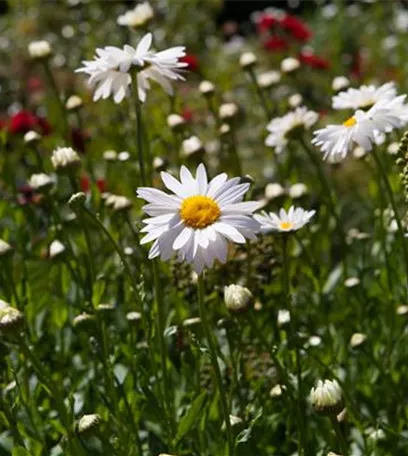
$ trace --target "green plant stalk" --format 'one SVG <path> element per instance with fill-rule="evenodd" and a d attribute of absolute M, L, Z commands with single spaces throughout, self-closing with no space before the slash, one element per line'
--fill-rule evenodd
<path fill-rule="evenodd" d="M 227 394 L 223 384 L 220 368 L 218 363 L 216 343 L 215 342 L 209 324 L 204 299 L 204 283 L 203 276 L 201 273 L 198 277 L 198 299 L 201 321 L 203 326 L 203 330 L 209 347 L 211 362 L 215 373 L 217 385 L 220 396 L 221 403 L 228 441 L 228 456 L 234 456 L 234 443 L 230 421 L 230 416 L 227 399 Z"/>
<path fill-rule="evenodd" d="M 17 444 L 25 448 L 24 440 L 19 431 L 18 432 L 17 421 L 12 412 L 12 411 L 8 405 L 5 400 L 4 401 L 0 393 L 0 410 L 4 415 L 9 424 L 9 428 L 15 444 Z"/>
<path fill-rule="evenodd" d="M 283 271 L 283 288 L 285 308 L 289 310 L 291 315 L 291 321 L 289 327 L 290 333 L 290 339 L 296 338 L 295 343 L 296 374 L 298 389 L 297 405 L 298 423 L 298 432 L 299 436 L 298 447 L 298 452 L 299 456 L 307 454 L 305 424 L 306 423 L 304 411 L 303 398 L 303 388 L 301 372 L 301 365 L 300 352 L 297 339 L 297 336 L 293 327 L 294 313 L 291 305 L 290 292 L 290 276 L 288 252 L 288 245 L 289 237 L 286 233 L 282 235 Z"/>
<path fill-rule="evenodd" d="M 345 439 L 340 427 L 340 425 L 337 419 L 336 415 L 331 414 L 330 417 L 336 436 L 337 440 L 342 452 L 342 456 L 348 456 L 349 452 L 348 451 L 348 447 Z"/>
<path fill-rule="evenodd" d="M 247 71 L 252 81 L 257 93 L 259 98 L 266 117 L 268 123 L 271 119 L 271 115 L 272 117 L 270 110 L 268 106 L 267 100 L 263 91 L 259 85 L 254 71 L 251 67 Z"/>
<path fill-rule="evenodd" d="M 14 295 L 15 302 L 18 309 L 22 310 L 22 307 L 20 299 L 18 295 L 16 286 L 15 281 L 13 275 L 12 260 L 10 259 L 7 263 L 6 267 L 4 268 L 5 270 L 5 274 L 9 282 L 12 292 L 13 297 Z"/>
<path fill-rule="evenodd" d="M 134 105 L 136 120 L 136 130 L 137 150 L 139 166 L 140 179 L 142 186 L 146 186 L 148 182 L 147 181 L 145 166 L 145 158 L 143 148 L 142 120 L 141 102 L 140 101 L 138 91 L 137 70 L 132 75 L 132 90 Z"/>
<path fill-rule="evenodd" d="M 394 216 L 396 220 L 402 248 L 403 253 L 406 272 L 406 279 L 408 282 L 408 251 L 406 242 L 405 235 L 400 216 L 399 215 L 397 205 L 394 196 L 392 188 L 388 178 L 387 173 L 379 156 L 375 148 L 372 149 L 372 155 L 375 161 L 381 176 L 387 192 L 391 206 L 394 212 Z"/>

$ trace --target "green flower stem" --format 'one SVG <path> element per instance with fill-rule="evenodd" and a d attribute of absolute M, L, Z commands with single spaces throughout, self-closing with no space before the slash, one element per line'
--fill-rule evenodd
<path fill-rule="evenodd" d="M 4 267 L 5 271 L 6 278 L 11 288 L 12 292 L 12 294 L 14 297 L 17 308 L 21 310 L 22 309 L 22 305 L 19 296 L 17 292 L 16 284 L 14 279 L 13 272 L 12 264 L 12 260 L 10 259 L 7 263 L 6 267 L 5 268 Z"/>
<path fill-rule="evenodd" d="M 336 435 L 337 441 L 341 449 L 342 455 L 343 456 L 348 456 L 349 452 L 348 451 L 348 446 L 345 439 L 343 434 L 339 423 L 336 416 L 336 415 L 331 414 L 330 417 L 334 430 Z"/>
<path fill-rule="evenodd" d="M 301 371 L 301 361 L 299 344 L 297 335 L 293 327 L 294 314 L 291 303 L 290 290 L 290 274 L 288 248 L 289 237 L 286 233 L 282 235 L 283 271 L 282 270 L 283 288 L 285 308 L 288 309 L 291 315 L 291 320 L 289 326 L 290 335 L 288 339 L 294 341 L 295 347 L 296 369 L 296 375 L 298 388 L 297 407 L 299 441 L 298 442 L 298 452 L 299 456 L 307 454 L 306 441 L 306 432 L 305 425 L 306 421 L 305 416 L 305 410 L 303 402 L 303 387 Z"/>
<path fill-rule="evenodd" d="M 0 410 L 4 415 L 9 424 L 9 428 L 15 444 L 17 444 L 25 448 L 24 440 L 19 431 L 18 430 L 17 421 L 11 409 L 4 399 L 3 401 L 2 395 L 0 393 Z"/>
<path fill-rule="evenodd" d="M 397 223 L 398 231 L 400 238 L 404 260 L 406 272 L 406 279 L 408 282 L 408 255 L 407 242 L 405 238 L 405 235 L 400 216 L 399 215 L 397 205 L 394 196 L 392 188 L 388 178 L 387 173 L 381 160 L 375 148 L 372 149 L 372 155 L 376 163 L 378 169 L 381 176 L 387 192 L 391 206 L 394 212 L 394 216 Z"/>
<path fill-rule="evenodd" d="M 233 164 L 233 171 L 236 176 L 243 176 L 243 174 L 241 160 L 238 153 L 238 149 L 236 137 L 236 130 L 235 125 L 231 124 L 230 126 L 231 130 L 231 135 L 230 133 L 231 141 L 231 147 L 230 145 Z"/>
<path fill-rule="evenodd" d="M 268 123 L 271 119 L 272 115 L 268 105 L 267 99 L 265 96 L 265 94 L 259 85 L 254 71 L 251 67 L 247 71 L 252 81 L 258 95 Z"/>
<path fill-rule="evenodd" d="M 93 289 L 93 285 L 95 280 L 96 275 L 95 270 L 94 255 L 92 247 L 92 243 L 88 225 L 85 219 L 84 214 L 80 213 L 79 212 L 79 216 L 84 233 L 85 237 L 85 240 L 88 252 L 86 263 L 87 264 L 88 274 L 87 286 L 88 292 L 88 301 L 92 302 Z"/>
<path fill-rule="evenodd" d="M 201 321 L 203 326 L 203 330 L 208 344 L 212 365 L 215 373 L 223 414 L 226 429 L 228 444 L 228 456 L 234 456 L 234 443 L 230 421 L 230 416 L 227 399 L 227 394 L 224 387 L 217 356 L 217 350 L 213 335 L 210 328 L 204 300 L 204 283 L 203 276 L 201 273 L 198 277 L 198 299 Z"/>
<path fill-rule="evenodd" d="M 51 87 L 55 98 L 59 107 L 61 117 L 63 124 L 63 132 L 67 137 L 69 130 L 66 111 L 64 103 L 61 99 L 57 85 L 53 74 L 49 65 L 49 61 L 45 60 L 43 64 L 44 71 Z"/>
<path fill-rule="evenodd" d="M 140 175 L 140 179 L 142 186 L 146 186 L 148 183 L 146 175 L 145 164 L 145 160 L 143 148 L 142 118 L 141 103 L 139 98 L 138 89 L 137 72 L 132 73 L 132 90 L 136 120 L 137 149 Z"/>
<path fill-rule="evenodd" d="M 321 159 L 317 157 L 314 151 L 310 148 L 302 136 L 299 141 L 308 155 L 314 166 L 318 174 L 319 178 L 321 184 L 328 201 L 328 208 L 336 222 L 336 224 L 339 234 L 342 246 L 343 262 L 343 277 L 345 280 L 348 276 L 347 251 L 347 246 L 345 238 L 345 234 L 343 228 L 338 212 L 336 208 L 336 203 L 333 196 L 332 190 L 330 186 L 323 168 Z"/>
<path fill-rule="evenodd" d="M 163 382 L 164 397 L 168 416 L 169 429 L 170 429 L 172 438 L 175 436 L 176 430 L 175 411 L 174 406 L 174 401 L 171 393 L 172 389 L 170 382 L 167 366 L 167 349 L 164 337 L 165 325 L 165 312 L 163 296 L 163 286 L 160 280 L 159 265 L 157 260 L 153 260 L 152 266 L 153 272 L 154 285 L 156 306 L 157 306 L 156 319 L 157 329 L 159 340 L 160 354 Z"/>

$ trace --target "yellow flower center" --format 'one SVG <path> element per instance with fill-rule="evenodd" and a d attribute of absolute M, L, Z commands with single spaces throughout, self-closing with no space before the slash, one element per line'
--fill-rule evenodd
<path fill-rule="evenodd" d="M 202 229 L 212 224 L 217 221 L 221 214 L 221 211 L 218 205 L 212 198 L 206 196 L 198 195 L 186 198 L 183 202 L 180 211 L 180 216 L 186 225 L 192 228 L 198 229 Z"/>
<path fill-rule="evenodd" d="M 344 126 L 349 127 L 353 127 L 357 122 L 354 116 L 351 117 L 345 121 L 343 123 Z"/>
<path fill-rule="evenodd" d="M 280 224 L 280 228 L 283 230 L 289 230 L 293 228 L 293 223 L 288 221 L 281 221 Z"/>

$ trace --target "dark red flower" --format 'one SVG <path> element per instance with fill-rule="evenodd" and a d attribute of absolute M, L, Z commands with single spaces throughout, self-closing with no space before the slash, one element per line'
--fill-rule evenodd
<path fill-rule="evenodd" d="M 358 51 L 353 55 L 352 60 L 351 68 L 350 70 L 353 77 L 358 79 L 362 77 L 363 71 L 363 59 L 361 53 Z"/>
<path fill-rule="evenodd" d="M 40 202 L 43 196 L 44 195 L 37 194 L 33 191 L 32 187 L 26 184 L 25 185 L 21 185 L 17 187 L 17 202 L 19 205 L 36 204 Z"/>
<path fill-rule="evenodd" d="M 50 123 L 45 118 L 41 117 L 36 117 L 37 123 L 38 126 L 43 136 L 46 136 L 50 134 L 52 130 Z"/>
<path fill-rule="evenodd" d="M 272 15 L 267 13 L 263 13 L 257 22 L 256 26 L 259 33 L 263 33 L 269 30 L 278 22 L 276 18 Z"/>
<path fill-rule="evenodd" d="M 190 122 L 192 119 L 193 115 L 193 111 L 188 108 L 184 108 L 181 113 L 181 115 L 186 122 Z"/>
<path fill-rule="evenodd" d="M 329 61 L 321 57 L 315 55 L 311 53 L 307 53 L 303 52 L 299 54 L 299 61 L 303 64 L 312 68 L 325 70 L 329 68 L 331 66 L 330 65 Z"/>
<path fill-rule="evenodd" d="M 8 125 L 8 129 L 11 134 L 17 134 L 21 133 L 23 134 L 30 130 L 36 130 L 40 131 L 44 135 L 48 135 L 51 131 L 50 125 L 46 119 L 37 116 L 29 111 L 25 110 L 22 110 L 15 114 L 11 117 Z"/>
<path fill-rule="evenodd" d="M 96 179 L 96 184 L 100 193 L 101 193 L 105 192 L 106 188 L 106 183 L 105 179 L 100 178 L 102 179 Z"/>
<path fill-rule="evenodd" d="M 30 93 L 35 92 L 41 90 L 43 90 L 44 86 L 44 85 L 41 79 L 37 77 L 31 77 L 30 79 L 29 77 L 27 84 L 27 88 Z"/>
<path fill-rule="evenodd" d="M 266 40 L 263 44 L 263 45 L 265 49 L 273 52 L 281 52 L 287 50 L 288 46 L 288 41 L 283 38 L 277 36 L 273 36 Z"/>
<path fill-rule="evenodd" d="M 80 177 L 80 185 L 81 191 L 85 192 L 85 193 L 89 192 L 91 183 L 89 176 L 85 174 Z M 104 192 L 106 187 L 106 183 L 104 179 L 97 179 L 96 181 L 96 185 L 100 193 Z"/>
<path fill-rule="evenodd" d="M 312 33 L 308 26 L 302 21 L 296 17 L 291 15 L 285 15 L 279 22 L 280 26 L 285 30 L 291 34 L 295 39 L 301 42 L 306 42 L 312 37 Z"/>
<path fill-rule="evenodd" d="M 79 128 L 72 128 L 71 133 L 71 140 L 73 148 L 79 152 L 84 153 L 85 153 L 86 149 L 86 145 L 87 141 L 91 138 L 88 132 Z"/>
<path fill-rule="evenodd" d="M 187 69 L 194 72 L 198 70 L 199 68 L 199 63 L 198 59 L 195 55 L 189 54 L 187 54 L 187 55 L 179 59 L 180 62 L 187 63 L 188 66 L 185 68 Z"/>

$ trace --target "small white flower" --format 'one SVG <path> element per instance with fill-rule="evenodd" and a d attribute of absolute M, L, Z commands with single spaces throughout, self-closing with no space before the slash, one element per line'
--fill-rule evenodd
<path fill-rule="evenodd" d="M 387 148 L 387 153 L 390 155 L 394 155 L 398 154 L 399 148 L 399 144 L 398 142 L 394 142 L 390 144 L 389 144 Z"/>
<path fill-rule="evenodd" d="M 155 157 L 153 160 L 153 169 L 156 171 L 160 171 L 165 170 L 168 164 L 167 160 L 161 157 Z"/>
<path fill-rule="evenodd" d="M 125 26 L 132 28 L 142 27 L 152 20 L 154 16 L 154 12 L 152 8 L 148 2 L 143 2 L 145 3 L 138 4 L 134 9 L 127 11 L 124 15 L 120 15 L 117 20 L 118 25 Z"/>
<path fill-rule="evenodd" d="M 69 147 L 60 147 L 56 149 L 52 152 L 51 160 L 52 164 L 55 170 L 61 171 L 78 167 L 81 163 L 80 157 L 78 155 L 76 151 Z"/>
<path fill-rule="evenodd" d="M 366 109 L 371 107 L 379 101 L 388 100 L 395 98 L 397 94 L 394 82 L 390 82 L 378 87 L 371 85 L 364 85 L 357 89 L 353 88 L 350 88 L 346 91 L 341 92 L 334 96 L 332 100 L 332 107 L 335 109 L 351 109 L 355 110 L 360 109 Z"/>
<path fill-rule="evenodd" d="M 269 395 L 271 396 L 269 397 L 276 398 L 282 396 L 285 391 L 286 391 L 286 387 L 285 385 L 277 384 L 271 389 Z"/>
<path fill-rule="evenodd" d="M 203 145 L 201 141 L 197 136 L 194 135 L 182 141 L 182 150 L 185 157 L 188 157 L 197 153 L 203 151 Z"/>
<path fill-rule="evenodd" d="M 50 244 L 49 249 L 49 258 L 53 259 L 59 256 L 63 253 L 65 252 L 66 248 L 59 240 L 55 240 Z"/>
<path fill-rule="evenodd" d="M 244 244 L 246 239 L 255 239 L 255 234 L 259 229 L 259 223 L 253 219 L 252 214 L 258 207 L 258 202 L 242 202 L 245 194 L 249 190 L 250 184 L 240 184 L 240 178 L 229 179 L 225 173 L 218 175 L 209 182 L 205 168 L 202 164 L 197 167 L 195 178 L 186 167 L 182 166 L 180 170 L 180 181 L 164 171 L 160 174 L 165 186 L 174 193 L 170 195 L 160 190 L 152 188 L 139 188 L 137 192 L 138 197 L 146 200 L 149 203 L 142 208 L 151 217 L 143 221 L 147 224 L 141 231 L 148 234 L 141 240 L 141 244 L 154 241 L 149 253 L 150 259 L 160 256 L 163 261 L 168 260 L 176 253 L 179 260 L 192 264 L 195 271 L 199 274 L 206 267 L 211 267 L 216 259 L 223 263 L 227 261 L 228 247 L 228 241 Z"/>
<path fill-rule="evenodd" d="M 355 348 L 359 346 L 364 343 L 367 338 L 367 337 L 365 334 L 361 333 L 354 333 L 351 338 L 349 344 L 352 348 Z"/>
<path fill-rule="evenodd" d="M 288 98 L 288 102 L 290 107 L 295 108 L 299 107 L 302 103 L 303 102 L 303 98 L 301 94 L 297 93 L 292 95 Z"/>
<path fill-rule="evenodd" d="M 117 157 L 119 161 L 124 162 L 128 161 L 130 158 L 130 153 L 127 151 L 120 151 Z"/>
<path fill-rule="evenodd" d="M 290 73 L 296 70 L 300 67 L 300 61 L 295 58 L 289 57 L 284 59 L 281 63 L 281 72 L 284 73 Z"/>
<path fill-rule="evenodd" d="M 234 103 L 224 103 L 220 105 L 219 110 L 219 115 L 220 119 L 225 120 L 231 119 L 232 118 L 236 116 L 238 112 L 238 106 Z"/>
<path fill-rule="evenodd" d="M 30 187 L 36 190 L 44 190 L 49 188 L 53 186 L 54 182 L 54 179 L 50 176 L 44 173 L 37 173 L 39 174 L 34 174 L 30 177 L 29 184 Z"/>
<path fill-rule="evenodd" d="M 407 315 L 408 313 L 408 306 L 406 305 L 401 305 L 399 306 L 398 306 L 396 311 L 397 315 L 403 316 L 401 315 Z"/>
<path fill-rule="evenodd" d="M 268 213 L 264 212 L 260 214 L 255 214 L 254 217 L 261 225 L 261 232 L 266 233 L 273 231 L 278 232 L 290 232 L 298 230 L 310 222 L 310 220 L 314 215 L 316 211 L 315 210 L 309 211 L 305 211 L 304 209 L 291 206 L 287 212 L 284 208 L 280 208 L 279 215 L 272 212 Z"/>
<path fill-rule="evenodd" d="M 231 126 L 229 124 L 225 123 L 224 123 L 220 126 L 219 131 L 220 135 L 223 136 L 228 135 L 231 131 Z"/>
<path fill-rule="evenodd" d="M 104 150 L 103 156 L 104 160 L 109 162 L 110 161 L 116 161 L 118 157 L 118 155 L 116 151 L 112 150 L 106 150 L 105 152 Z"/>
<path fill-rule="evenodd" d="M 338 76 L 334 78 L 332 82 L 332 87 L 333 91 L 337 92 L 346 88 L 349 87 L 350 83 L 349 79 L 347 77 L 343 76 Z"/>
<path fill-rule="evenodd" d="M 319 346 L 322 342 L 322 338 L 320 336 L 314 335 L 312 336 L 310 336 L 308 342 L 311 347 L 315 347 Z"/>
<path fill-rule="evenodd" d="M 362 159 L 366 156 L 368 152 L 362 147 L 360 146 L 358 146 L 354 148 L 352 154 L 354 158 L 358 159 Z"/>
<path fill-rule="evenodd" d="M 209 81 L 205 80 L 206 81 L 202 81 L 199 85 L 199 90 L 202 95 L 207 96 L 211 96 L 215 91 L 215 87 L 213 83 Z"/>
<path fill-rule="evenodd" d="M 290 311 L 286 309 L 280 309 L 279 311 L 278 309 L 277 320 L 278 327 L 281 327 L 286 325 L 290 323 L 291 319 Z"/>
<path fill-rule="evenodd" d="M 178 114 L 170 114 L 167 118 L 167 124 L 170 129 L 174 130 L 178 130 L 183 127 L 186 123 L 185 119 L 181 116 Z"/>
<path fill-rule="evenodd" d="M 100 415 L 96 414 L 89 414 L 87 415 L 83 415 L 79 421 L 78 424 L 78 433 L 82 434 L 85 433 L 90 432 L 95 429 L 98 428 L 101 422 L 101 418 Z"/>
<path fill-rule="evenodd" d="M 253 300 L 253 295 L 249 289 L 240 285 L 232 284 L 224 288 L 224 301 L 228 309 L 233 312 L 240 312 L 245 310 L 249 307 Z"/>
<path fill-rule="evenodd" d="M 298 107 L 295 111 L 290 112 L 282 117 L 275 118 L 266 127 L 270 133 L 265 141 L 266 146 L 274 147 L 277 153 L 281 153 L 286 147 L 290 139 L 297 136 L 306 130 L 309 130 L 311 126 L 317 122 L 319 116 L 316 112 L 310 111 L 305 107 Z"/>
<path fill-rule="evenodd" d="M 285 189 L 278 183 L 270 183 L 266 185 L 265 190 L 265 196 L 268 200 L 272 200 L 281 196 L 285 194 Z"/>
<path fill-rule="evenodd" d="M 41 136 L 38 132 L 31 130 L 24 134 L 24 142 L 27 144 L 32 144 L 36 142 L 41 139 Z"/>
<path fill-rule="evenodd" d="M 308 189 L 306 185 L 303 183 L 298 183 L 294 184 L 290 187 L 288 192 L 290 197 L 293 199 L 297 199 L 302 197 L 308 193 Z"/>
<path fill-rule="evenodd" d="M 0 299 L 0 333 L 4 332 L 4 333 L 8 332 L 19 331 L 22 327 L 24 323 L 24 314 L 17 309 L 12 307 L 11 305 L 4 301 Z"/>
<path fill-rule="evenodd" d="M 356 287 L 356 286 L 360 284 L 360 279 L 357 277 L 350 277 L 346 279 L 344 283 L 345 287 L 350 288 Z"/>
<path fill-rule="evenodd" d="M 279 83 L 281 79 L 281 75 L 280 72 L 272 70 L 261 74 L 257 76 L 257 81 L 258 85 L 262 88 L 267 89 Z"/>
<path fill-rule="evenodd" d="M 111 194 L 107 197 L 105 201 L 105 205 L 112 208 L 113 211 L 118 212 L 129 210 L 132 206 L 132 201 L 128 198 L 124 196 Z"/>
<path fill-rule="evenodd" d="M 313 144 L 319 147 L 324 154 L 323 158 L 333 162 L 339 161 L 345 158 L 356 143 L 367 151 L 370 151 L 378 133 L 388 132 L 401 126 L 400 109 L 399 96 L 390 102 L 386 101 L 378 102 L 367 111 L 357 110 L 354 115 L 341 124 L 332 124 L 314 132 Z"/>
<path fill-rule="evenodd" d="M 316 387 L 311 388 L 310 399 L 313 407 L 315 411 L 323 413 L 335 413 L 340 411 L 342 403 L 342 391 L 340 386 L 336 380 L 319 380 Z"/>
<path fill-rule="evenodd" d="M 252 68 L 258 61 L 258 60 L 255 54 L 251 52 L 244 52 L 240 57 L 240 66 L 245 69 Z"/>
<path fill-rule="evenodd" d="M 9 243 L 8 243 L 2 239 L 0 239 L 0 257 L 8 255 L 12 250 L 12 248 Z"/>
<path fill-rule="evenodd" d="M 50 44 L 46 41 L 45 40 L 42 40 L 38 41 L 34 41 L 28 44 L 28 51 L 31 58 L 36 59 L 42 59 L 46 58 L 50 56 L 52 52 Z"/>
<path fill-rule="evenodd" d="M 67 100 L 65 104 L 66 109 L 69 110 L 75 110 L 79 108 L 83 105 L 83 101 L 82 98 L 77 95 L 71 95 Z"/>

